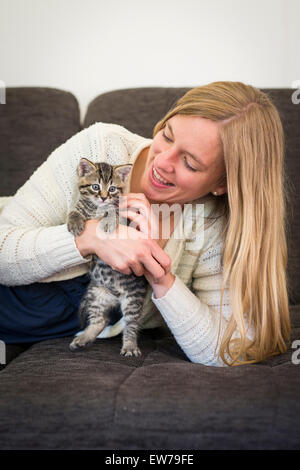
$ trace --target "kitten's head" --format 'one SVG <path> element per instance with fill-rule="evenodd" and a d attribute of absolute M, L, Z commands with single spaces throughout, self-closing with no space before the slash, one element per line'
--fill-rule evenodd
<path fill-rule="evenodd" d="M 103 204 L 118 204 L 119 198 L 125 190 L 127 181 L 132 168 L 132 164 L 113 166 L 104 162 L 96 163 L 91 163 L 87 158 L 82 158 L 79 163 L 77 170 L 79 178 L 78 184 L 81 197 L 88 199 L 97 205 Z"/>

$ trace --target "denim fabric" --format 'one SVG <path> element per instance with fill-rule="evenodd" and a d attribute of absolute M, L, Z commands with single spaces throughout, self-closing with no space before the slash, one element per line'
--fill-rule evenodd
<path fill-rule="evenodd" d="M 29 285 L 15 287 L 0 285 L 0 339 L 7 344 L 14 343 L 37 342 L 43 340 L 73 335 L 80 329 L 77 314 L 78 307 L 83 294 L 89 282 L 89 277 L 87 274 L 70 280 L 47 283 L 36 283 Z"/>

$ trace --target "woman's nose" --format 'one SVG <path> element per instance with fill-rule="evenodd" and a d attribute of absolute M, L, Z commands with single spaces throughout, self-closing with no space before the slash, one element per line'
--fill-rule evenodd
<path fill-rule="evenodd" d="M 155 167 L 157 167 L 157 169 L 161 169 L 168 173 L 170 173 L 174 172 L 174 167 L 175 169 L 177 155 L 175 151 L 173 149 L 169 149 L 163 152 L 162 152 L 158 155 L 157 156 L 155 160 Z"/>

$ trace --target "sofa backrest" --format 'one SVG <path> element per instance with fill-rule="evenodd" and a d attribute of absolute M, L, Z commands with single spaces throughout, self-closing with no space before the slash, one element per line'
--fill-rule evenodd
<path fill-rule="evenodd" d="M 6 93 L 6 105 L 0 105 L 0 171 L 1 179 L 0 196 L 11 196 L 28 178 L 53 150 L 81 129 L 98 121 L 122 125 L 133 132 L 151 138 L 154 125 L 176 102 L 190 88 L 174 88 L 154 87 L 117 90 L 99 95 L 89 105 L 82 126 L 80 126 L 79 107 L 76 99 L 71 93 L 61 90 L 39 87 L 22 87 L 20 88 L 7 88 Z M 289 254 L 288 269 L 289 297 L 292 304 L 300 303 L 299 275 L 300 265 L 300 106 L 292 102 L 293 89 L 263 89 L 270 97 L 279 110 L 286 136 L 286 169 L 291 191 L 291 203 L 289 207 L 289 222 L 288 245 Z"/>
<path fill-rule="evenodd" d="M 34 171 L 48 156 L 52 151 L 80 130 L 80 118 L 78 102 L 71 93 L 57 89 L 38 87 L 12 87 L 6 89 L 6 104 L 0 104 L 0 173 L 1 177 L 0 196 L 11 196 L 21 187 Z"/>

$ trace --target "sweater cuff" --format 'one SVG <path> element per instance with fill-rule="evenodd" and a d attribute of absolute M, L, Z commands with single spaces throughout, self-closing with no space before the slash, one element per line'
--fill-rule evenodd
<path fill-rule="evenodd" d="M 175 276 L 175 281 L 164 297 L 156 299 L 153 292 L 151 297 L 152 301 L 159 310 L 165 319 L 166 320 L 172 323 L 184 323 L 194 316 L 199 309 L 200 299 L 191 292 L 181 279 Z"/>
<path fill-rule="evenodd" d="M 41 253 L 42 261 L 47 263 L 50 271 L 55 272 L 89 262 L 92 257 L 83 258 L 76 246 L 74 237 L 67 229 L 66 224 L 58 226 L 52 227 L 40 231 L 37 241 L 37 245 L 39 245 L 37 252 Z"/>

